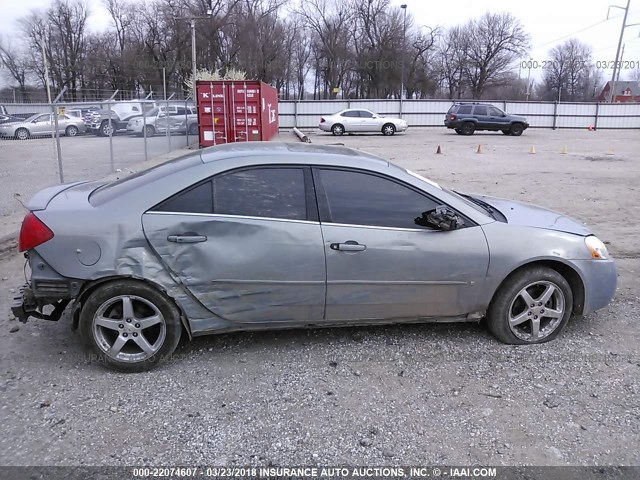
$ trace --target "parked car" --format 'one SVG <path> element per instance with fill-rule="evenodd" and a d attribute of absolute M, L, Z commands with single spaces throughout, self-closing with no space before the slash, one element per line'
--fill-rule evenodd
<path fill-rule="evenodd" d="M 375 156 L 342 147 L 264 142 L 226 144 L 195 152 L 115 182 L 80 182 L 50 187 L 37 193 L 30 201 L 20 232 L 19 250 L 28 256 L 30 277 L 16 297 L 11 311 L 23 322 L 32 316 L 56 321 L 73 299 L 72 321 L 102 363 L 128 372 L 152 367 L 173 353 L 183 330 L 189 337 L 230 331 L 426 321 L 477 321 L 486 316 L 489 329 L 500 340 L 509 344 L 537 344 L 556 338 L 572 314 L 587 314 L 608 305 L 616 289 L 616 267 L 605 246 L 589 228 L 561 214 L 521 202 L 455 192 Z M 50 314 L 43 313 L 48 304 L 55 307 Z"/>
<path fill-rule="evenodd" d="M 501 131 L 506 135 L 519 136 L 530 126 L 525 117 L 510 115 L 490 104 L 478 103 L 455 103 L 449 110 L 445 116 L 444 125 L 450 129 L 454 129 L 456 133 L 463 135 L 471 135 L 476 131 L 484 130 L 495 131 Z"/>
<path fill-rule="evenodd" d="M 95 111 L 91 115 L 87 129 L 99 136 L 109 136 L 120 131 L 126 131 L 128 123 L 131 119 L 142 116 L 147 110 L 153 108 L 154 105 L 141 102 L 131 101 L 122 101 L 109 104 L 107 108 Z"/>
<path fill-rule="evenodd" d="M 14 122 L 20 122 L 24 121 L 24 119 L 20 117 L 15 116 L 8 114 L 0 114 L 0 124 Z"/>
<path fill-rule="evenodd" d="M 33 136 L 53 135 L 55 122 L 51 113 L 46 113 L 42 114 L 35 114 L 27 119 L 8 123 L 0 124 L 0 137 L 11 138 L 15 138 L 21 140 L 25 140 Z M 85 132 L 85 127 L 82 119 L 65 115 L 58 115 L 58 129 L 59 133 L 72 137 Z"/>
<path fill-rule="evenodd" d="M 167 130 L 172 134 L 184 134 L 189 129 L 189 135 L 197 135 L 198 131 L 197 115 L 196 108 L 193 106 L 168 105 L 155 107 L 145 113 L 143 116 L 134 118 L 128 122 L 127 127 L 128 132 L 140 135 L 144 135 L 146 129 L 146 136 L 149 137 L 159 133 L 166 134 Z"/>
<path fill-rule="evenodd" d="M 347 109 L 329 116 L 322 116 L 320 120 L 319 127 L 322 131 L 330 132 L 337 136 L 347 133 L 380 132 L 384 135 L 388 136 L 393 135 L 397 132 L 403 132 L 407 130 L 408 126 L 407 122 L 401 119 L 381 116 L 369 110 L 363 109 Z"/>

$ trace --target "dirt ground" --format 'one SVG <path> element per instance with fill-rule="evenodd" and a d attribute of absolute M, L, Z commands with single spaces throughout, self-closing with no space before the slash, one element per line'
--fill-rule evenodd
<path fill-rule="evenodd" d="M 278 465 L 422 465 L 640 465 L 640 301 L 638 227 L 640 216 L 640 135 L 639 131 L 528 130 L 519 138 L 490 133 L 463 137 L 444 129 L 412 129 L 395 137 L 310 135 L 313 143 L 338 143 L 372 152 L 452 188 L 527 201 L 566 213 L 592 226 L 618 260 L 619 284 L 615 300 L 606 308 L 571 323 L 557 340 L 540 346 L 516 347 L 497 343 L 482 324 L 438 324 L 231 334 L 200 338 L 180 347 L 176 359 L 151 373 L 122 375 L 91 363 L 67 315 L 60 322 L 30 321 L 25 326 L 10 318 L 11 289 L 23 282 L 23 259 L 17 254 L 1 261 L 0 328 L 0 465 L 135 465 L 139 464 Z M 294 141 L 295 137 L 282 133 L 279 140 Z"/>

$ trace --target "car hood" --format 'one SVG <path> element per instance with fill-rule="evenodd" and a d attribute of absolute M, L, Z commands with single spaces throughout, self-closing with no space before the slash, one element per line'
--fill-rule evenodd
<path fill-rule="evenodd" d="M 510 116 L 511 120 L 516 121 L 520 121 L 524 123 L 528 123 L 526 118 L 521 116 L 512 115 Z"/>
<path fill-rule="evenodd" d="M 475 195 L 471 195 L 499 211 L 506 219 L 508 224 L 541 228 L 569 233 L 584 236 L 592 234 L 590 229 L 576 220 L 560 213 L 531 204 L 489 196 Z"/>

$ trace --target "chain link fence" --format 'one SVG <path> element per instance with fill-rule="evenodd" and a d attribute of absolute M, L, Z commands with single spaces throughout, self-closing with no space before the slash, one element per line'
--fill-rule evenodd
<path fill-rule="evenodd" d="M 145 100 L 60 103 L 6 103 L 0 106 L 0 208 L 0 217 L 14 214 L 23 209 L 19 202 L 25 202 L 37 191 L 52 184 L 98 179 L 110 174 L 121 172 L 125 175 L 132 166 L 159 158 L 176 156 L 198 146 L 198 129 L 196 108 L 192 101 L 168 99 L 164 100 Z"/>

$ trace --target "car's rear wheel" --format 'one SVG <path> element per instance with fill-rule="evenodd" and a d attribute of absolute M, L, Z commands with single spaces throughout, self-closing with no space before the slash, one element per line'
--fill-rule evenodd
<path fill-rule="evenodd" d="M 147 370 L 166 360 L 177 347 L 181 334 L 180 313 L 172 300 L 162 293 L 145 283 L 132 280 L 123 280 L 102 285 L 92 292 L 82 306 L 79 328 L 84 340 L 97 356 L 98 361 L 112 368 L 123 371 L 134 372 Z"/>
<path fill-rule="evenodd" d="M 69 137 L 73 137 L 77 135 L 78 135 L 79 131 L 77 127 L 73 125 L 69 125 L 65 130 L 65 135 Z"/>
<path fill-rule="evenodd" d="M 156 131 L 154 126 L 150 125 L 146 125 L 145 128 L 145 133 L 147 137 L 151 137 L 155 135 Z"/>
<path fill-rule="evenodd" d="M 475 129 L 475 125 L 471 122 L 466 122 L 462 124 L 461 129 L 460 129 L 463 135 L 471 135 L 474 133 Z"/>
<path fill-rule="evenodd" d="M 30 136 L 30 132 L 25 128 L 19 128 L 15 133 L 15 138 L 19 140 L 25 140 L 29 138 Z"/>
<path fill-rule="evenodd" d="M 455 132 L 460 135 L 464 134 L 463 133 L 461 129 L 455 129 Z"/>
<path fill-rule="evenodd" d="M 490 330 L 500 341 L 509 344 L 534 344 L 547 342 L 555 338 L 565 326 L 572 314 L 573 298 L 571 289 L 565 278 L 556 271 L 547 267 L 539 266 L 524 269 L 515 273 L 506 280 L 494 296 L 487 313 L 487 323 Z"/>
<path fill-rule="evenodd" d="M 521 136 L 524 130 L 523 125 L 519 123 L 515 123 L 511 126 L 510 130 L 510 134 L 514 136 Z"/>
<path fill-rule="evenodd" d="M 343 125 L 339 124 L 334 124 L 331 128 L 332 134 L 336 136 L 340 136 L 344 134 L 345 130 Z"/>
<path fill-rule="evenodd" d="M 390 123 L 386 123 L 388 124 L 383 125 L 382 130 L 383 135 L 387 136 L 391 136 L 395 134 L 396 130 L 395 126 Z"/>
<path fill-rule="evenodd" d="M 510 135 L 511 134 L 510 130 L 502 130 L 502 133 L 506 135 Z"/>

